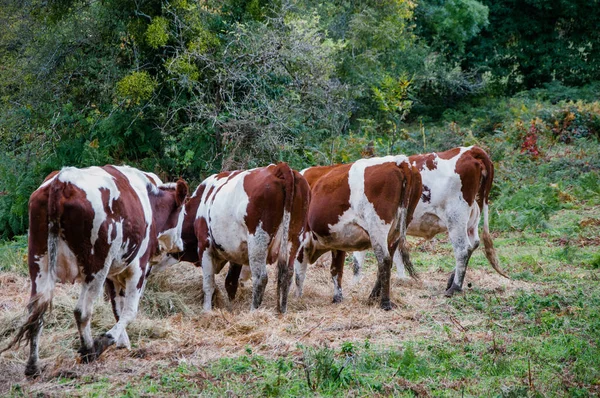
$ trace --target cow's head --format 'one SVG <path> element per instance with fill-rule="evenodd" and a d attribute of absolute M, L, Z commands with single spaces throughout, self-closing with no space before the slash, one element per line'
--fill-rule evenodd
<path fill-rule="evenodd" d="M 162 220 L 157 225 L 159 251 L 168 253 L 179 252 L 183 250 L 183 243 L 181 238 L 183 222 L 185 215 L 185 203 L 188 193 L 188 185 L 184 180 L 180 179 L 176 183 L 164 184 L 158 187 L 163 197 L 159 204 L 154 210 L 157 220 Z"/>

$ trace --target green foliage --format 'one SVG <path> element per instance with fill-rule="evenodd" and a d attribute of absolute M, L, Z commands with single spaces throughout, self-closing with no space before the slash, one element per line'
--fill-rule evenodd
<path fill-rule="evenodd" d="M 110 163 L 127 163 L 174 178 L 182 175 L 193 183 L 221 169 L 245 168 L 285 159 L 296 168 L 398 152 L 413 153 L 463 144 L 483 144 L 501 163 L 496 192 L 501 228 L 521 229 L 537 219 L 539 229 L 553 210 L 517 215 L 516 201 L 505 200 L 499 195 L 511 195 L 534 180 L 538 169 L 544 169 L 543 184 L 561 182 L 557 195 L 598 203 L 597 175 L 599 163 L 590 155 L 566 155 L 569 166 L 561 169 L 559 160 L 546 153 L 539 160 L 517 156 L 532 120 L 538 128 L 537 145 L 544 149 L 557 143 L 571 145 L 591 153 L 599 135 L 597 52 L 596 14 L 583 1 L 562 0 L 556 4 L 532 0 L 514 8 L 510 0 L 497 2 L 468 0 L 394 0 L 358 2 L 305 0 L 288 3 L 254 0 L 146 2 L 121 1 L 81 2 L 66 0 L 48 3 L 7 0 L 0 10 L 0 137 L 0 237 L 7 238 L 27 231 L 27 198 L 49 172 L 67 165 L 80 167 Z M 535 90 L 506 99 L 497 95 L 535 86 Z M 530 192 L 540 200 L 550 197 L 546 191 Z M 509 178 L 510 170 L 518 170 L 519 178 Z M 588 86 L 576 88 L 567 85 L 588 82 Z M 575 178 L 568 178 L 569 170 L 576 170 Z"/>
<path fill-rule="evenodd" d="M 119 96 L 129 101 L 130 104 L 138 105 L 143 101 L 150 99 L 157 86 L 157 82 L 151 77 L 147 71 L 136 71 L 122 78 L 117 84 L 116 89 Z"/>
<path fill-rule="evenodd" d="M 472 66 L 486 67 L 499 78 L 498 82 L 510 92 L 523 88 L 531 88 L 556 80 L 571 85 L 585 84 L 600 78 L 600 70 L 596 67 L 600 55 L 594 50 L 600 43 L 600 37 L 597 31 L 588 29 L 589 26 L 596 26 L 600 20 L 596 3 L 583 0 L 562 0 L 558 1 L 534 0 L 519 2 L 512 0 L 485 0 L 481 2 L 489 8 L 489 26 L 469 43 L 468 64 Z"/>
<path fill-rule="evenodd" d="M 420 17 L 418 21 L 423 31 L 421 35 L 432 42 L 432 45 L 438 49 L 457 51 L 462 54 L 465 49 L 465 44 L 479 33 L 481 29 L 488 25 L 488 18 L 489 10 L 487 6 L 475 0 L 461 0 L 439 1 L 420 1 L 416 14 Z M 455 59 L 457 54 L 454 54 Z"/>
<path fill-rule="evenodd" d="M 145 38 L 148 45 L 153 48 L 156 49 L 165 45 L 166 45 L 169 39 L 169 22 L 166 18 L 162 17 L 155 17 L 150 24 L 147 29 L 145 34 Z"/>
<path fill-rule="evenodd" d="M 502 193 L 500 198 L 494 202 L 494 207 L 499 210 L 499 214 L 495 216 L 492 224 L 493 228 L 503 230 L 523 230 L 527 228 L 532 228 L 535 230 L 539 230 L 547 228 L 547 221 L 550 215 L 561 208 L 557 191 L 551 187 L 543 184 L 534 185 L 523 187 L 514 192 L 510 192 Z"/>

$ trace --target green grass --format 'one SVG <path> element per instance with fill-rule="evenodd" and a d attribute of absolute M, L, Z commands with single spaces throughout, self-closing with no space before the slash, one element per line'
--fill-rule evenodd
<path fill-rule="evenodd" d="M 16 272 L 22 275 L 27 275 L 28 271 L 26 259 L 27 253 L 27 236 L 19 236 L 11 241 L 4 241 L 0 240 L 0 272 Z"/>
<path fill-rule="evenodd" d="M 475 286 L 444 302 L 444 309 L 435 313 L 425 310 L 418 314 L 420 324 L 432 331 L 427 337 L 409 333 L 399 336 L 396 344 L 384 346 L 378 343 L 376 334 L 363 341 L 348 341 L 335 345 L 302 345 L 266 356 L 255 353 L 260 347 L 248 346 L 244 355 L 207 361 L 201 364 L 187 364 L 185 358 L 153 364 L 145 376 L 113 378 L 102 377 L 58 378 L 50 381 L 78 395 L 91 396 L 154 396 L 177 395 L 228 396 L 372 396 L 504 397 L 543 396 L 586 397 L 600 395 L 600 196 L 597 148 L 591 148 L 586 160 L 581 149 L 591 142 L 581 141 L 567 155 L 554 157 L 548 164 L 525 161 L 518 155 L 507 155 L 497 163 L 498 187 L 491 205 L 491 220 L 501 264 L 514 280 L 526 286 L 507 293 L 491 288 Z M 411 253 L 416 269 L 449 272 L 454 266 L 452 248 L 443 235 L 432 253 L 426 244 Z M 13 272 L 26 275 L 26 236 L 13 241 L 0 243 L 0 272 Z M 186 312 L 184 304 L 174 297 L 165 308 L 160 297 L 146 305 L 158 317 Z M 475 252 L 469 264 L 470 269 L 492 271 L 481 249 Z M 10 396 L 29 396 L 31 391 L 28 384 L 13 384 Z M 592 170 L 570 176 L 572 171 L 585 166 Z M 373 256 L 368 254 L 367 260 L 373 268 Z M 553 149 L 558 153 L 565 148 L 557 146 Z M 448 318 L 440 322 L 440 314 Z"/>

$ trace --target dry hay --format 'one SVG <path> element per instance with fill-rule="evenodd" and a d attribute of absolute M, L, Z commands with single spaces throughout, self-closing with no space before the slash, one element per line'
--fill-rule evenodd
<path fill-rule="evenodd" d="M 251 299 L 251 286 L 240 287 L 236 299 L 229 304 L 223 288 L 227 268 L 217 277 L 218 291 L 215 310 L 207 314 L 202 311 L 202 272 L 188 263 L 176 264 L 150 278 L 137 318 L 127 329 L 134 349 L 130 351 L 111 348 L 94 364 L 80 365 L 76 351 L 79 344 L 73 313 L 80 285 L 58 285 L 55 293 L 52 312 L 47 316 L 40 346 L 41 363 L 45 368 L 41 379 L 32 383 L 24 378 L 23 372 L 28 353 L 28 347 L 6 352 L 0 358 L 0 394 L 7 391 L 13 383 L 26 384 L 29 393 L 44 392 L 47 387 L 57 388 L 52 380 L 57 377 L 78 379 L 83 376 L 92 381 L 100 377 L 114 378 L 153 374 L 159 369 L 185 362 L 200 366 L 220 357 L 242 355 L 248 346 L 257 354 L 274 357 L 297 351 L 299 344 L 337 346 L 346 341 L 363 341 L 368 338 L 374 344 L 392 346 L 408 339 L 430 336 L 436 332 L 436 324 L 457 327 L 451 319 L 459 315 L 443 296 L 448 272 L 437 269 L 421 273 L 421 281 L 400 281 L 393 277 L 391 298 L 399 307 L 387 313 L 367 300 L 375 279 L 375 265 L 367 266 L 360 284 L 351 287 L 351 267 L 346 267 L 344 302 L 332 304 L 333 289 L 326 261 L 325 266 L 313 266 L 308 269 L 303 298 L 297 299 L 292 288 L 287 314 L 279 315 L 276 311 L 275 268 L 269 267 L 269 281 L 262 306 L 258 311 L 249 311 Z M 29 283 L 26 278 L 13 274 L 0 274 L 0 347 L 4 347 L 23 315 L 29 292 Z M 502 296 L 529 286 L 524 282 L 507 280 L 489 270 L 469 269 L 466 280 L 478 288 Z M 110 304 L 103 300 L 95 305 L 92 328 L 95 335 L 108 330 L 114 322 Z M 462 316 L 460 327 L 482 323 L 484 319 L 466 319 Z M 68 391 L 69 382 L 62 387 L 61 393 Z"/>

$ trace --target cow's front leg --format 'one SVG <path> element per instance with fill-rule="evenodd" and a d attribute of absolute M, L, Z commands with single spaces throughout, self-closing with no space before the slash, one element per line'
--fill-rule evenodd
<path fill-rule="evenodd" d="M 342 283 L 343 276 L 344 262 L 346 254 L 346 251 L 332 250 L 332 258 L 330 270 L 334 288 L 333 303 L 338 303 L 343 300 Z"/>
<path fill-rule="evenodd" d="M 363 276 L 362 269 L 366 256 L 366 251 L 360 251 L 356 252 L 353 252 L 353 277 L 352 284 L 354 285 L 359 283 Z"/>
<path fill-rule="evenodd" d="M 303 247 L 300 247 L 294 261 L 294 279 L 296 288 L 295 292 L 295 296 L 298 298 L 302 297 L 304 280 L 305 280 L 308 263 L 308 257 Z"/>
<path fill-rule="evenodd" d="M 203 310 L 207 312 L 212 310 L 212 304 L 213 296 L 215 292 L 215 265 L 214 260 L 210 254 L 206 251 L 205 251 L 202 258 L 202 265 L 201 265 L 203 277 L 203 289 L 204 295 Z"/>
<path fill-rule="evenodd" d="M 235 298 L 236 294 L 239 284 L 240 274 L 242 269 L 242 265 L 230 262 L 228 272 L 225 281 L 225 288 L 228 294 L 229 299 L 232 300 Z"/>

